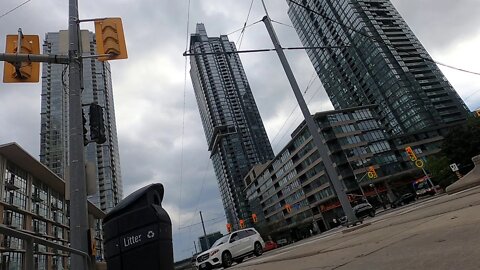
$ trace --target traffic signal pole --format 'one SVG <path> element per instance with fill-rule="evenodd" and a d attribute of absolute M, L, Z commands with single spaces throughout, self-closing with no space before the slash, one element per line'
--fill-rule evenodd
<path fill-rule="evenodd" d="M 82 93 L 82 63 L 80 43 L 80 29 L 79 25 L 78 0 L 69 0 L 69 25 L 68 29 L 69 41 L 69 49 L 68 53 L 69 59 L 69 147 L 69 171 L 70 195 L 70 239 L 72 248 L 88 253 L 88 221 L 84 151 L 81 93 Z M 80 270 L 91 269 L 91 266 L 80 256 L 75 254 L 71 254 L 71 261 L 70 265 L 72 270 Z"/>
<path fill-rule="evenodd" d="M 268 32 L 289 81 L 305 120 L 308 129 L 311 134 L 314 143 L 319 153 L 325 168 L 325 171 L 336 193 L 344 212 L 347 217 L 350 224 L 356 224 L 358 220 L 354 213 L 343 186 L 338 177 L 338 175 L 333 165 L 333 163 L 328 153 L 328 148 L 322 141 L 322 136 L 319 132 L 318 127 L 315 123 L 310 113 L 307 105 L 303 97 L 300 89 L 289 64 L 275 32 L 266 8 L 264 1 L 262 0 L 266 15 L 262 20 L 266 26 Z"/>

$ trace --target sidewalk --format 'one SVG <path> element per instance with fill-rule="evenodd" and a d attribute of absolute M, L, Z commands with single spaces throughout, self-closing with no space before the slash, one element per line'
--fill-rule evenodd
<path fill-rule="evenodd" d="M 344 234 L 338 233 L 296 246 L 278 254 L 264 256 L 238 265 L 234 269 L 268 270 L 287 269 L 337 269 L 341 270 L 352 269 L 383 269 L 388 270 L 403 269 L 433 269 L 437 270 L 462 269 L 480 269 L 480 187 L 463 192 L 440 197 L 400 209 L 376 220 L 369 226 Z"/>

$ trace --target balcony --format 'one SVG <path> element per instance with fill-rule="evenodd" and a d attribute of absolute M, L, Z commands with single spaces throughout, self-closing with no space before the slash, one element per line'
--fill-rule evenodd
<path fill-rule="evenodd" d="M 9 181 L 5 183 L 5 188 L 8 190 L 17 190 L 20 188 L 16 186 L 15 185 L 13 181 Z"/>

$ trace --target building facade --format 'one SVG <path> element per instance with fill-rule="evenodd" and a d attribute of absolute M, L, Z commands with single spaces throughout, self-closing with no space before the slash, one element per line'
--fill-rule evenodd
<path fill-rule="evenodd" d="M 240 59 L 238 54 L 225 54 L 225 52 L 232 52 L 236 51 L 234 43 L 229 41 L 227 36 L 209 37 L 203 24 L 197 24 L 196 33 L 191 35 L 190 46 L 190 52 L 195 54 L 190 57 L 191 69 L 190 73 L 204 130 L 215 172 L 219 186 L 227 221 L 237 227 L 239 219 L 245 219 L 251 215 L 243 192 L 245 187 L 243 179 L 253 165 L 265 162 L 273 158 L 273 152 Z"/>
<path fill-rule="evenodd" d="M 27 232 L 58 244 L 69 246 L 69 230 L 68 207 L 65 191 L 65 182 L 60 177 L 30 155 L 15 143 L 0 145 L 0 224 L 22 231 Z M 25 257 L 26 247 L 23 240 L 8 235 L 0 234 L 0 265 L 2 270 L 25 269 Z M 45 270 L 69 269 L 69 254 L 40 244 L 34 244 L 34 269 Z M 89 202 L 89 214 L 98 219 L 103 218 L 104 213 Z M 101 242 L 101 236 L 97 235 L 97 242 Z"/>
<path fill-rule="evenodd" d="M 96 103 L 103 107 L 107 141 L 102 144 L 90 143 L 85 146 L 85 156 L 86 162 L 93 164 L 96 169 L 96 194 L 89 196 L 89 200 L 103 210 L 108 211 L 114 207 L 123 197 L 123 191 L 115 117 L 110 67 L 108 62 L 101 62 L 92 58 L 83 60 L 83 81 L 82 104 Z M 68 65 L 63 65 L 43 63 L 42 84 L 41 119 L 41 132 L 40 161 L 62 178 L 68 178 L 68 142 L 69 138 L 68 121 L 69 104 L 68 95 Z M 43 45 L 43 54 L 68 54 L 68 31 L 46 33 L 46 38 Z M 95 35 L 89 31 L 81 30 L 81 45 L 83 49 L 83 55 L 95 55 Z M 88 106 L 84 106 L 84 116 L 88 120 Z M 84 125 L 88 133 L 89 127 L 86 122 Z"/>
<path fill-rule="evenodd" d="M 293 132 L 291 140 L 277 155 L 272 161 L 255 168 L 245 177 L 246 193 L 253 212 L 257 214 L 259 230 L 272 234 L 298 234 L 293 236 L 289 235 L 285 237 L 302 238 L 313 227 L 311 222 L 316 222 L 321 232 L 337 225 L 333 221 L 344 215 L 340 204 L 325 172 L 323 164 L 309 132 L 304 122 Z M 394 192 L 391 187 L 392 180 L 406 175 L 418 173 L 418 169 L 408 162 L 406 154 L 399 153 L 392 147 L 379 117 L 375 116 L 375 105 L 318 113 L 313 116 L 321 131 L 336 170 L 343 185 L 352 202 L 365 195 L 371 203 L 378 206 L 387 202 Z M 373 167 L 379 177 L 372 179 L 366 177 L 369 167 Z"/>
<path fill-rule="evenodd" d="M 341 109 L 372 104 L 377 104 L 375 111 L 380 117 L 389 135 L 396 136 L 416 132 L 420 130 L 450 125 L 466 120 L 469 110 L 389 0 L 305 0 L 301 1 L 287 1 L 289 6 L 288 14 L 304 46 L 337 46 L 337 48 L 321 49 L 307 49 L 308 55 L 335 109 Z"/>
<path fill-rule="evenodd" d="M 204 236 L 200 236 L 198 239 L 199 248 L 199 252 L 203 252 L 209 249 L 215 242 L 216 241 L 222 237 L 223 237 L 223 234 L 218 231 L 218 232 L 211 233 L 206 235 L 206 237 Z"/>

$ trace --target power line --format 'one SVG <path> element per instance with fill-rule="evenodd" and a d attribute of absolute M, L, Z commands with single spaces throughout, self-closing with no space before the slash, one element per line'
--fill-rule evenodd
<path fill-rule="evenodd" d="M 277 21 L 276 21 L 272 19 L 271 20 L 272 22 L 285 26 L 292 28 L 295 28 L 291 25 L 290 25 Z"/>
<path fill-rule="evenodd" d="M 179 202 L 178 209 L 177 218 L 180 222 L 180 214 L 182 202 L 183 175 L 184 155 L 184 144 L 185 122 L 186 100 L 187 78 L 187 58 L 185 58 L 184 69 L 184 78 L 183 105 L 182 120 L 181 143 L 181 152 L 180 165 L 180 169 Z M 188 0 L 187 12 L 186 35 L 186 43 L 185 50 L 189 49 L 188 48 L 188 37 L 189 33 L 190 15 L 190 8 L 191 0 Z"/>
<path fill-rule="evenodd" d="M 20 4 L 14 8 L 1 15 L 0 14 L 0 19 L 12 12 L 17 9 L 31 1 L 32 0 L 28 0 Z"/>
<path fill-rule="evenodd" d="M 310 103 L 316 95 L 320 92 L 321 86 L 319 86 L 315 91 L 310 98 L 306 103 L 308 106 Z M 287 130 L 291 130 L 292 125 L 296 123 L 295 122 L 298 118 L 300 116 L 297 116 L 291 123 L 288 127 Z M 281 138 L 280 138 L 275 146 L 277 146 L 283 139 L 288 133 L 289 132 L 284 132 Z M 289 117 L 285 122 L 284 125 L 284 127 L 286 123 L 293 113 L 298 107 L 298 104 L 293 110 Z"/>
<path fill-rule="evenodd" d="M 248 28 L 258 23 L 262 22 L 262 20 L 259 20 L 255 22 L 243 27 L 233 31 L 225 35 L 227 35 L 227 36 L 243 30 L 244 29 Z"/>
<path fill-rule="evenodd" d="M 475 91 L 467 97 L 463 99 L 465 100 L 463 101 L 466 101 L 475 95 L 479 93 L 480 93 L 480 90 L 476 90 L 478 91 Z"/>
<path fill-rule="evenodd" d="M 273 52 L 277 49 L 273 48 L 271 49 L 259 49 L 245 50 L 225 51 L 213 52 L 209 52 L 191 53 L 192 50 L 186 51 L 183 54 L 183 56 L 210 55 L 234 54 L 245 53 L 266 52 Z M 315 49 L 339 49 L 343 48 L 350 47 L 349 45 L 344 45 L 346 46 L 318 46 L 296 47 L 283 47 L 282 50 L 296 50 Z"/>
<path fill-rule="evenodd" d="M 339 25 L 357 33 L 363 36 L 383 44 L 400 52 L 404 51 L 402 52 L 410 53 L 403 50 L 385 42 L 384 40 L 376 38 L 377 37 L 370 36 L 358 30 L 348 26 L 342 23 L 328 17 L 302 4 L 296 2 L 292 0 L 288 0 L 288 1 L 309 11 L 329 21 Z M 432 62 L 438 65 L 444 66 L 455 70 L 476 75 L 480 75 L 480 73 L 478 72 L 471 71 L 446 64 L 436 61 L 430 58 L 416 54 L 414 55 L 426 61 Z"/>
<path fill-rule="evenodd" d="M 226 219 L 224 215 L 220 216 L 207 220 L 204 221 L 204 223 L 205 223 L 218 220 L 221 221 Z M 183 227 L 179 227 L 178 230 L 180 230 L 190 228 L 194 226 L 199 225 L 202 223 L 200 222 L 196 223 L 193 223 L 189 225 Z"/>
<path fill-rule="evenodd" d="M 292 109 L 291 112 L 284 122 L 283 124 L 274 137 L 272 141 L 272 145 L 274 143 L 276 139 L 287 123 L 290 118 L 293 114 L 299 105 L 295 104 Z M 312 86 L 315 81 L 316 77 L 316 71 L 314 71 L 313 70 L 312 75 L 303 93 L 305 95 L 310 87 Z M 284 137 L 286 133 L 284 133 L 278 142 L 280 142 Z M 315 94 L 312 96 L 313 97 Z M 317 90 L 318 92 L 318 89 Z"/>
<path fill-rule="evenodd" d="M 240 49 L 243 39 L 245 32 L 246 26 L 248 22 L 249 17 L 251 12 L 254 0 L 252 0 L 247 15 L 243 28 L 239 37 L 239 40 L 237 42 L 239 50 Z"/>

